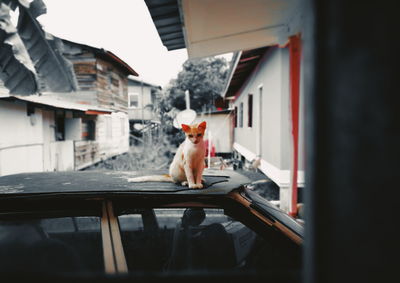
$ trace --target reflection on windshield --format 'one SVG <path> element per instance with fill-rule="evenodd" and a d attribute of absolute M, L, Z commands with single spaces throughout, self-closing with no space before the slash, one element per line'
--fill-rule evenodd
<path fill-rule="evenodd" d="M 118 216 L 121 230 L 121 235 L 129 271 L 152 271 L 165 272 L 197 271 L 210 271 L 235 270 L 258 271 L 262 272 L 276 268 L 299 268 L 299 256 L 284 249 L 277 244 L 261 237 L 248 227 L 225 214 L 223 209 L 181 208 L 140 209 L 132 213 Z"/>

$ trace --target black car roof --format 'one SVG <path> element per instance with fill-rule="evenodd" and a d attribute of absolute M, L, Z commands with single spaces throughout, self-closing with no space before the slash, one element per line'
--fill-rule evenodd
<path fill-rule="evenodd" d="M 136 183 L 128 182 L 129 178 L 140 176 L 157 175 L 165 174 L 168 172 L 161 170 L 147 170 L 145 171 L 80 171 L 58 172 L 24 173 L 0 177 L 0 198 L 5 196 L 18 195 L 26 196 L 31 194 L 66 193 L 70 194 L 87 192 L 88 193 L 106 193 L 108 192 L 141 193 L 206 194 L 226 194 L 251 181 L 248 178 L 236 172 L 229 170 L 211 170 L 204 173 L 205 185 L 204 189 L 192 189 L 172 183 L 164 182 L 144 182 Z"/>

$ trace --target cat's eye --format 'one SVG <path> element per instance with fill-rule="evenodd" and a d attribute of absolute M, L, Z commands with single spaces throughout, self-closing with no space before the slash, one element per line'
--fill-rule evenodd
<path fill-rule="evenodd" d="M 191 137 L 189 138 L 192 138 L 194 136 L 191 134 L 187 136 Z"/>
<path fill-rule="evenodd" d="M 201 134 L 197 134 L 197 137 L 201 137 Z"/>

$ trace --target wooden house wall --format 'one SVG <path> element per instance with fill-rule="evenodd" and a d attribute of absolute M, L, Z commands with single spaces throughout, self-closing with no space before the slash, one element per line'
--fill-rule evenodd
<path fill-rule="evenodd" d="M 109 108 L 115 110 L 127 112 L 128 100 L 128 81 L 127 76 L 120 71 L 114 66 L 110 63 L 97 57 L 96 70 L 97 68 L 97 79 L 96 83 L 97 95 L 99 106 Z"/>
<path fill-rule="evenodd" d="M 73 64 L 79 87 L 79 93 L 84 94 L 81 99 L 83 101 L 90 104 L 95 105 L 109 109 L 120 111 L 127 112 L 128 100 L 128 82 L 127 75 L 120 71 L 118 67 L 109 62 L 95 56 L 92 52 L 84 51 L 79 53 L 73 49 L 67 49 L 72 54 L 67 54 L 65 55 Z"/>

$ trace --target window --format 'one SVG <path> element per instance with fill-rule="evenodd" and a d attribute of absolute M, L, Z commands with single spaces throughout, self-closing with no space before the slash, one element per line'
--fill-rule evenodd
<path fill-rule="evenodd" d="M 239 112 L 240 110 L 239 115 L 239 127 L 242 128 L 243 126 L 243 102 L 241 102 L 240 105 Z"/>
<path fill-rule="evenodd" d="M 250 94 L 248 96 L 248 127 L 252 127 L 253 121 L 253 96 L 254 95 Z"/>
<path fill-rule="evenodd" d="M 236 106 L 234 108 L 234 127 L 236 128 L 238 124 L 238 110 Z"/>
<path fill-rule="evenodd" d="M 139 106 L 139 94 L 137 93 L 129 93 L 129 108 L 138 108 Z"/>
<path fill-rule="evenodd" d="M 104 270 L 102 243 L 100 228 L 100 217 L 94 216 L 80 216 L 78 217 L 32 218 L 21 220 L 21 218 L 0 221 L 0 272 L 50 272 L 103 272 Z"/>
<path fill-rule="evenodd" d="M 55 124 L 55 140 L 58 141 L 64 141 L 65 139 L 65 112 L 60 110 L 58 110 L 56 111 Z"/>
<path fill-rule="evenodd" d="M 91 120 L 82 119 L 82 140 L 95 140 L 95 121 Z"/>

